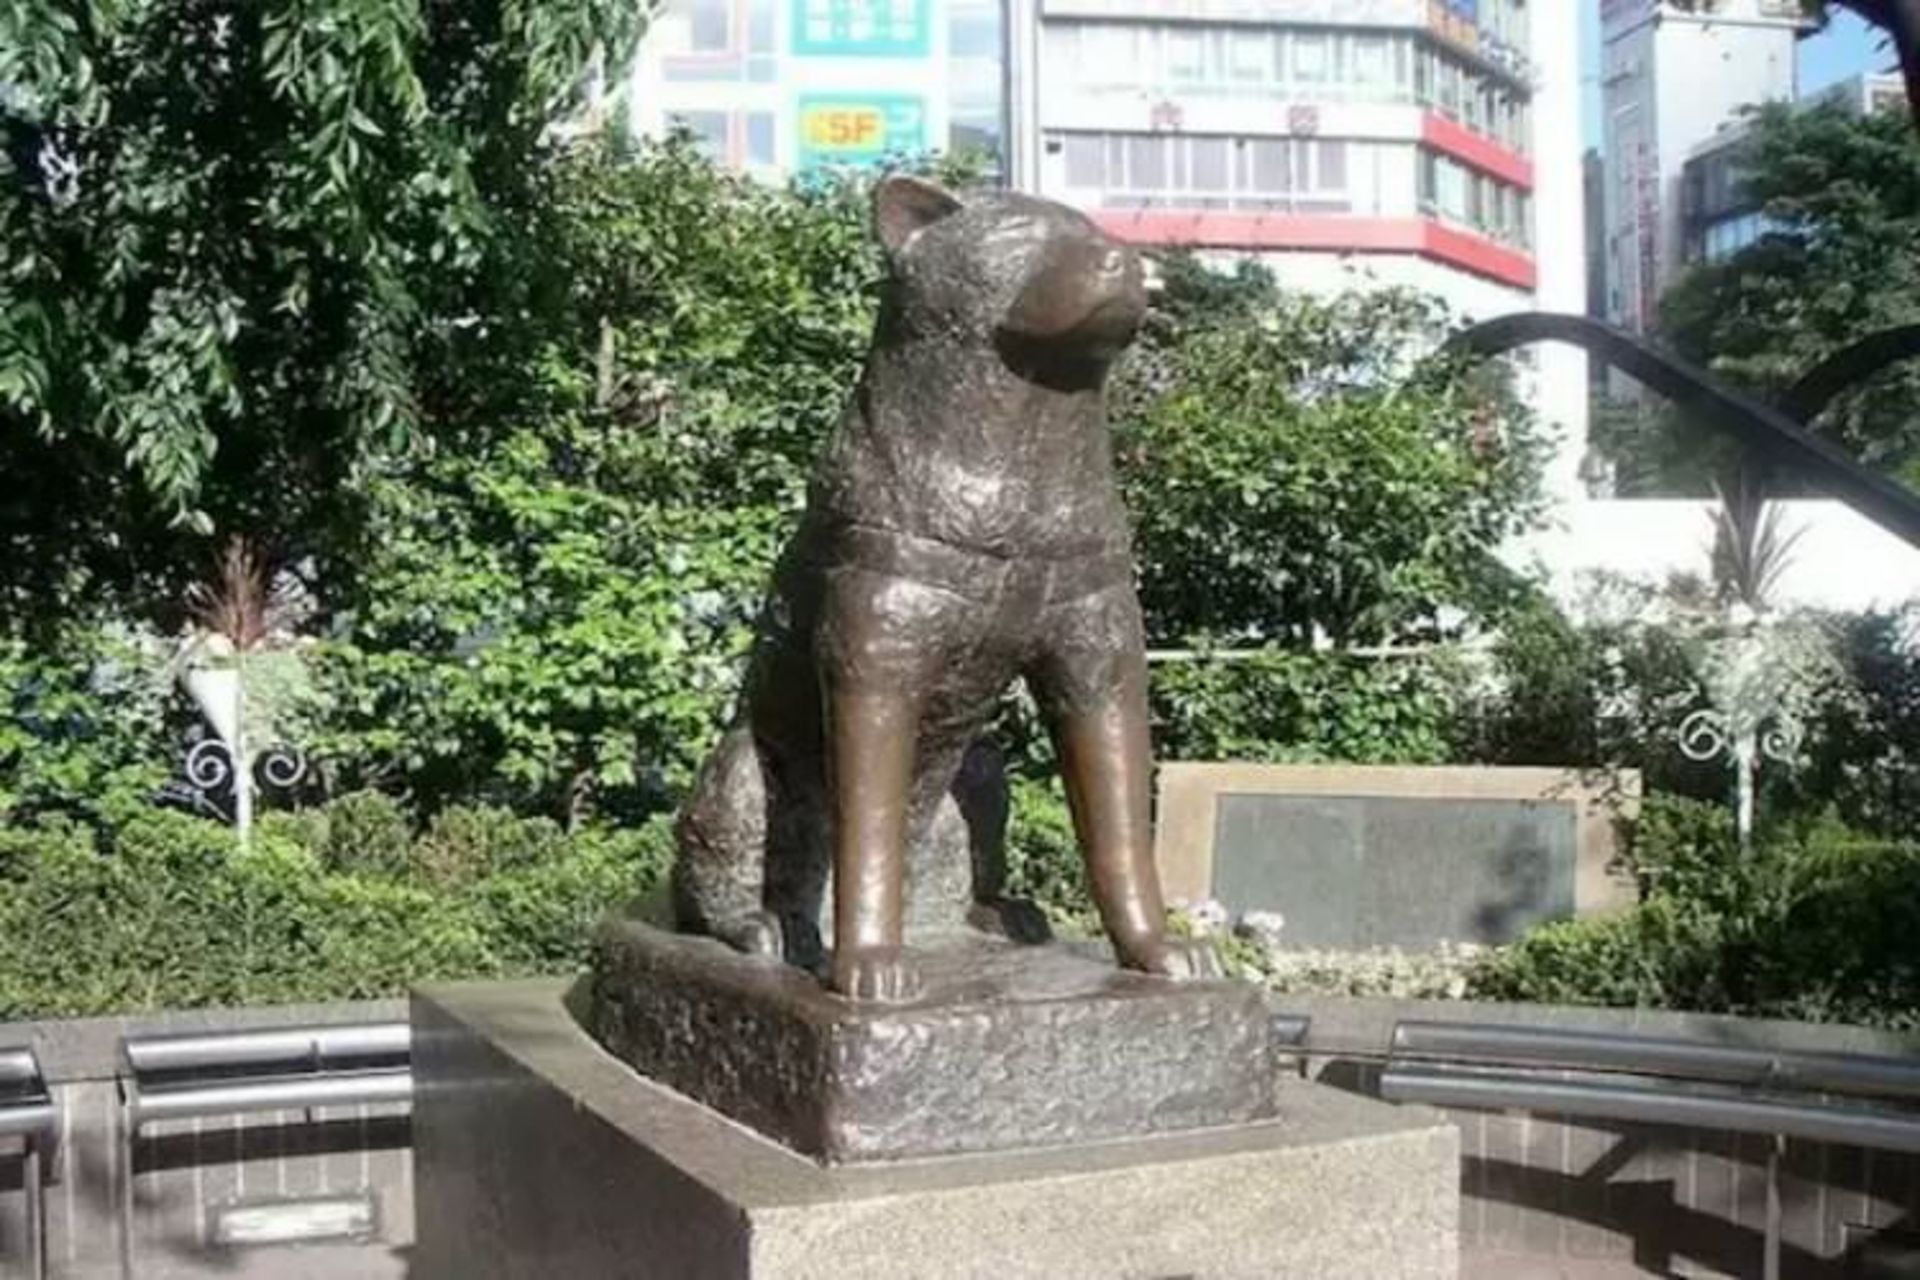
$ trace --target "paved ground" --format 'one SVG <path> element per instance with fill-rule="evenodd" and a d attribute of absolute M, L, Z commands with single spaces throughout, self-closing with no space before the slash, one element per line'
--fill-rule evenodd
<path fill-rule="evenodd" d="M 1461 1280 L 1639 1280 L 1673 1274 L 1646 1270 L 1628 1263 L 1558 1261 L 1471 1249 L 1462 1253 Z"/>
<path fill-rule="evenodd" d="M 405 1280 L 408 1271 L 403 1251 L 377 1246 L 315 1245 L 311 1246 L 258 1247 L 222 1254 L 217 1262 L 204 1256 L 186 1260 L 172 1259 L 149 1250 L 136 1261 L 136 1280 Z M 49 1280 L 123 1280 L 118 1267 L 87 1266 L 79 1269 L 55 1267 Z"/>

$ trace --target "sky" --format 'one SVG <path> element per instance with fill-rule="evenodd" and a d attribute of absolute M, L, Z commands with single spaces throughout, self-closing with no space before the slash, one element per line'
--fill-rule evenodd
<path fill-rule="evenodd" d="M 1864 71 L 1886 70 L 1893 65 L 1893 57 L 1884 44 L 1884 36 L 1848 10 L 1838 10 L 1824 31 L 1803 40 L 1799 46 L 1799 89 L 1804 95 Z M 1601 146 L 1599 0 L 1583 0 L 1580 38 L 1582 50 L 1583 124 L 1588 146 Z"/>

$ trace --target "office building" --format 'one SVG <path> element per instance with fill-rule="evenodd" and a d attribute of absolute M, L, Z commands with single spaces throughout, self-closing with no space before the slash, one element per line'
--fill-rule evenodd
<path fill-rule="evenodd" d="M 1480 319 L 1527 308 L 1584 311 L 1585 278 L 1576 13 L 1562 0 L 1003 0 L 867 0 L 674 0 L 649 38 L 631 84 L 633 123 L 645 134 L 677 124 L 695 132 L 722 161 L 770 176 L 975 143 L 996 157 L 1009 184 L 1084 208 L 1113 235 L 1146 247 L 1190 247 L 1221 256 L 1259 255 L 1288 286 L 1319 291 L 1372 284 L 1408 285 L 1443 297 L 1457 316 Z M 1530 358 L 1533 397 L 1567 444 L 1553 484 L 1569 489 L 1585 435 L 1585 359 L 1571 350 L 1543 349 Z"/>
<path fill-rule="evenodd" d="M 996 168 L 1003 144 L 1005 93 L 1001 0 L 672 0 L 654 20 L 632 73 L 628 96 L 631 124 L 642 136 L 658 136 L 677 126 L 693 133 L 717 160 L 743 170 L 775 178 L 825 165 L 868 165 L 899 154 L 963 150 L 979 152 Z"/>
<path fill-rule="evenodd" d="M 1603 0 L 1601 16 L 1605 165 L 1604 204 L 1607 319 L 1641 332 L 1653 326 L 1660 296 L 1688 256 L 1683 194 L 1686 164 L 1753 105 L 1795 97 L 1796 43 L 1811 26 L 1800 0 L 1711 0 L 1683 10 L 1664 0 Z"/>

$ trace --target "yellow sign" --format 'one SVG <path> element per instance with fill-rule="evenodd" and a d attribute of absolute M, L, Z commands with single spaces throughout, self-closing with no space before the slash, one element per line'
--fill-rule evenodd
<path fill-rule="evenodd" d="M 925 149 L 925 112 L 923 100 L 914 95 L 804 95 L 799 99 L 796 119 L 801 169 L 822 165 L 872 164 L 891 156 L 914 156 Z"/>
<path fill-rule="evenodd" d="M 805 143 L 809 149 L 820 152 L 852 152 L 869 153 L 879 148 L 885 136 L 886 124 L 883 112 L 875 107 L 817 107 L 807 113 L 803 121 Z"/>

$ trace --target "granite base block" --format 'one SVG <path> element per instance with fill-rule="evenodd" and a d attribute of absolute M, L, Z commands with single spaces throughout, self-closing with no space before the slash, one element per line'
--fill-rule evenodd
<path fill-rule="evenodd" d="M 1426 1108 L 1397 1108 L 1295 1080 L 1278 1083 L 1274 1118 L 1209 1130 L 1049 1148 L 833 1168 L 804 1157 L 635 1072 L 594 1044 L 567 1011 L 560 981 L 430 986 L 414 997 L 417 1280 L 593 1280 L 904 1280 L 1423 1280 L 1457 1277 L 1458 1139 L 1454 1126 Z"/>
<path fill-rule="evenodd" d="M 619 919 L 602 926 L 580 1012 L 591 1035 L 637 1071 L 804 1153 L 830 1163 L 929 1156 L 1090 1141 L 1238 1124 L 1272 1115 L 1270 1015 L 1256 988 L 1236 982 L 1179 983 L 1123 971 L 1060 946 L 1024 946 L 978 937 L 919 952 L 925 995 L 907 1006 L 863 1005 L 843 1000 L 791 966 L 737 953 L 719 943 Z"/>

